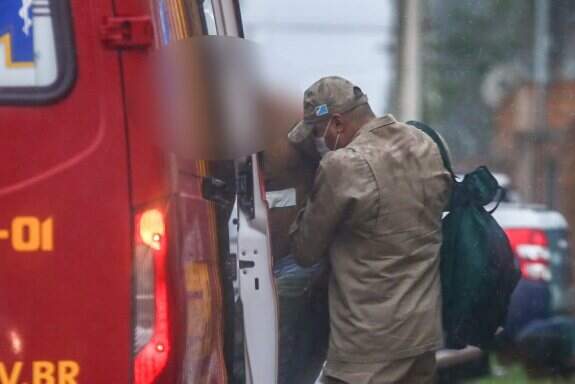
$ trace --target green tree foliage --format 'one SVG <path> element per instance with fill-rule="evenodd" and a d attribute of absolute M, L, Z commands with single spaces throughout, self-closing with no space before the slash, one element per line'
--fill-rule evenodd
<path fill-rule="evenodd" d="M 441 131 L 450 145 L 454 158 L 459 161 L 467 159 L 478 159 L 488 154 L 488 145 L 492 135 L 492 112 L 484 103 L 481 96 L 481 86 L 487 74 L 496 65 L 524 59 L 531 41 L 531 1 L 519 0 L 431 0 L 428 5 L 424 37 L 423 93 L 424 119 Z"/>

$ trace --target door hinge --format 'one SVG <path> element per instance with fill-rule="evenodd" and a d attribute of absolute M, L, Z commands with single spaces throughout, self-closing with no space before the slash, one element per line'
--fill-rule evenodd
<path fill-rule="evenodd" d="M 153 25 L 150 16 L 116 16 L 105 18 L 101 28 L 101 38 L 103 42 L 108 48 L 119 49 L 148 48 L 153 45 L 154 39 Z"/>

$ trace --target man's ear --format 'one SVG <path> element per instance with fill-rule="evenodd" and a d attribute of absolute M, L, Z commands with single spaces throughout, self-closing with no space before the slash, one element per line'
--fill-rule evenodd
<path fill-rule="evenodd" d="M 336 113 L 332 115 L 332 117 L 335 127 L 337 133 L 342 133 L 343 131 L 344 124 L 343 123 L 341 114 L 337 113 Z"/>

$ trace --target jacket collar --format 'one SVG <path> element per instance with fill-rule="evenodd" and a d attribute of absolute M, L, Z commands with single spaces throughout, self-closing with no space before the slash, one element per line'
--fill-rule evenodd
<path fill-rule="evenodd" d="M 375 118 L 368 123 L 364 125 L 357 131 L 352 139 L 352 141 L 357 137 L 364 132 L 368 132 L 380 127 L 392 124 L 397 122 L 393 115 L 389 114 L 383 115 L 385 116 Z"/>

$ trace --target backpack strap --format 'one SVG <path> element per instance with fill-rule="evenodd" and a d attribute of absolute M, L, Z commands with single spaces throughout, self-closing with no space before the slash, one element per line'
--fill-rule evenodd
<path fill-rule="evenodd" d="M 456 176 L 452 169 L 451 163 L 448 152 L 443 141 L 439 135 L 434 129 L 423 123 L 418 121 L 409 121 L 405 123 L 410 125 L 422 131 L 428 135 L 436 144 L 439 150 L 445 167 L 449 172 L 451 176 L 454 181 L 456 180 Z"/>

